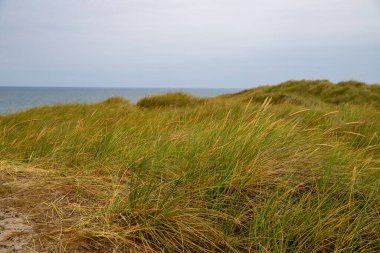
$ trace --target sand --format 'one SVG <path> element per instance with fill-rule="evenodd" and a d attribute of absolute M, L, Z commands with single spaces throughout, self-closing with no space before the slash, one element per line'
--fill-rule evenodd
<path fill-rule="evenodd" d="M 33 232 L 32 227 L 28 224 L 28 220 L 26 216 L 16 212 L 13 208 L 2 208 L 0 211 L 0 253 L 5 253 L 12 252 L 19 253 L 30 252 L 34 252 L 28 246 L 31 241 Z"/>

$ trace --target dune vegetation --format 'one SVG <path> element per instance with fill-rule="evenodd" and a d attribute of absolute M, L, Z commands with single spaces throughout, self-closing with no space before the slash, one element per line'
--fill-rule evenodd
<path fill-rule="evenodd" d="M 163 107 L 178 107 L 189 106 L 199 104 L 202 100 L 200 99 L 185 93 L 181 92 L 171 92 L 173 93 L 168 93 L 160 95 L 152 96 L 148 96 L 141 99 L 137 102 L 137 106 L 142 108 Z"/>
<path fill-rule="evenodd" d="M 112 98 L 99 103 L 44 106 L 0 116 L 0 207 L 9 206 L 29 216 L 34 232 L 30 247 L 38 251 L 69 252 L 380 252 L 380 86 L 350 81 L 334 84 L 324 80 L 316 81 L 289 81 L 276 86 L 265 86 L 232 94 L 203 99 L 180 93 L 146 97 L 134 105 L 122 98 Z"/>

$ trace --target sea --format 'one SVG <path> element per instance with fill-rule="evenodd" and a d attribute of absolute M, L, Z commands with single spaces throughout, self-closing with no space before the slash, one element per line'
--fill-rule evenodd
<path fill-rule="evenodd" d="M 144 96 L 162 94 L 168 92 L 176 92 L 181 91 L 199 97 L 209 97 L 227 93 L 231 93 L 239 91 L 239 89 L 227 89 L 205 88 L 101 88 L 57 87 L 0 87 L 0 114 L 6 114 L 15 112 L 37 106 L 67 103 L 92 103 L 101 101 L 112 96 L 119 96 L 128 99 L 130 102 L 135 103 Z"/>

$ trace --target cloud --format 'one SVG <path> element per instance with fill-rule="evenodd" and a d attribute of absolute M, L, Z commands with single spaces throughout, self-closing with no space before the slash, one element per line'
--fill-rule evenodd
<path fill-rule="evenodd" d="M 95 0 L 37 0 L 31 1 L 1 0 L 0 8 L 0 85 L 32 84 L 49 85 L 71 85 L 85 83 L 96 85 L 119 84 L 135 86 L 164 86 L 169 83 L 173 86 L 251 86 L 255 83 L 270 83 L 292 78 L 329 78 L 333 80 L 353 78 L 373 82 L 379 81 L 380 74 L 371 67 L 380 60 L 380 9 L 377 0 L 313 0 L 309 1 L 289 0 L 192 0 L 115 0 L 111 1 Z M 368 64 L 366 69 L 358 62 Z"/>

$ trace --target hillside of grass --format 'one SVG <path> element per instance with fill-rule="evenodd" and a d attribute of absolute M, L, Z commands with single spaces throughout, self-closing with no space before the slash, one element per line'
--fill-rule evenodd
<path fill-rule="evenodd" d="M 316 105 L 317 106 L 322 103 L 337 105 L 345 104 L 370 105 L 380 108 L 380 85 L 368 85 L 364 83 L 355 81 L 348 81 L 336 83 L 333 83 L 327 80 L 297 80 L 293 81 L 289 81 L 273 86 L 263 86 L 233 94 L 224 95 L 223 98 L 231 98 L 246 102 L 252 99 L 252 102 L 261 103 L 268 97 L 272 97 L 272 103 L 287 103 L 310 106 Z"/>
<path fill-rule="evenodd" d="M 380 252 L 380 131 L 379 87 L 353 82 L 335 84 L 325 81 L 290 81 L 276 86 L 268 86 L 212 98 L 200 99 L 180 93 L 146 97 L 134 105 L 121 98 L 111 98 L 100 103 L 45 106 L 0 116 L 0 208 L 12 207 L 20 213 L 27 215 L 34 234 L 29 247 L 37 251 L 62 252 Z"/>

